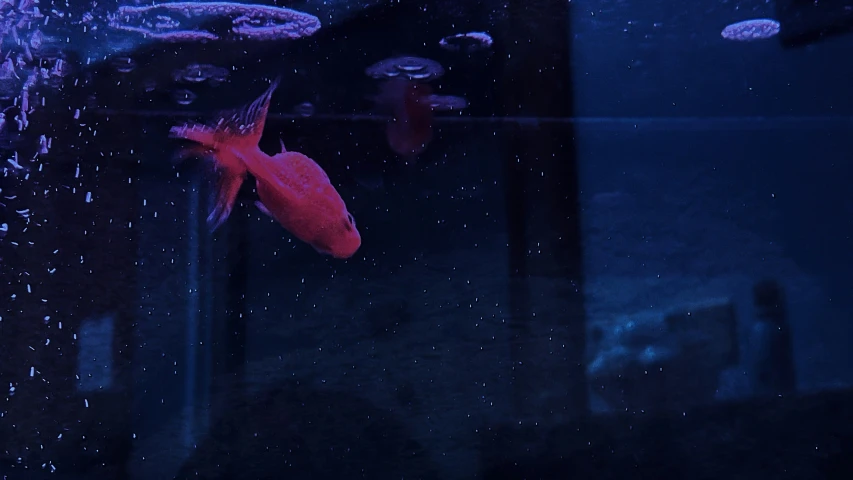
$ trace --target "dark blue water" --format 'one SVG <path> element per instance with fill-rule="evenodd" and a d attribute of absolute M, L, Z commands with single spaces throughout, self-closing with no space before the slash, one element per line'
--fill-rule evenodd
<path fill-rule="evenodd" d="M 850 35 L 846 32 L 843 0 L 819 8 L 811 2 L 682 4 L 548 0 L 493 2 L 265 1 L 263 6 L 198 2 L 139 10 L 113 2 L 69 5 L 45 1 L 2 5 L 0 217 L 0 471 L 4 478 L 138 479 L 387 479 L 723 478 L 849 479 L 853 324 L 850 177 Z M 212 150 L 178 163 L 177 151 L 191 144 L 169 137 L 170 128 L 190 121 L 211 125 L 259 97 L 278 76 L 258 148 L 272 156 L 284 145 L 317 161 L 357 222 L 362 246 L 347 260 L 324 255 L 257 209 L 256 171 L 249 172 L 227 221 L 213 233 L 205 222 L 217 188 Z M 438 61 L 444 73 L 418 79 L 418 68 L 395 70 L 435 96 L 464 97 L 465 109 L 405 109 L 428 118 L 432 136 L 415 157 L 395 152 L 386 126 L 405 117 L 397 104 L 376 102 L 384 80 L 365 73 L 372 64 L 404 55 Z M 748 42 L 725 40 L 719 32 L 729 23 L 773 17 L 781 23 L 777 37 Z M 486 31 L 493 43 L 475 51 L 442 49 L 443 36 Z M 289 10 L 301 12 L 301 24 L 287 24 Z"/>

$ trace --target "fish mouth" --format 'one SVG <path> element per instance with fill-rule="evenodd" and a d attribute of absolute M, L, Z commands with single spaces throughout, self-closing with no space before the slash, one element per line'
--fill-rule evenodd
<path fill-rule="evenodd" d="M 319 253 L 323 255 L 327 255 L 332 257 L 336 259 L 347 259 L 351 257 L 355 252 L 350 253 L 328 248 L 324 246 L 318 245 L 313 245 L 313 248 Z"/>
<path fill-rule="evenodd" d="M 324 245 L 313 245 L 314 249 L 321 254 L 328 255 L 336 259 L 340 259 L 344 260 L 350 258 L 357 252 L 360 247 L 360 241 L 353 245 L 349 244 L 334 249 Z"/>
<path fill-rule="evenodd" d="M 337 259 L 348 259 L 352 257 L 359 248 L 352 249 L 352 248 L 344 251 L 340 251 L 328 252 L 328 254 Z"/>

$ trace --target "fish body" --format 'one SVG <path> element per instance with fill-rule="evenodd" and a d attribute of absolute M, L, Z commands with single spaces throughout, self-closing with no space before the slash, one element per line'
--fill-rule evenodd
<path fill-rule="evenodd" d="M 324 170 L 308 156 L 297 152 L 288 152 L 282 142 L 282 151 L 272 157 L 274 178 L 256 177 L 259 200 L 256 205 L 262 211 L 274 219 L 299 239 L 311 245 L 320 252 L 329 254 L 337 258 L 349 258 L 359 249 L 361 241 L 353 216 L 347 211 L 345 203 L 333 186 Z"/>
<path fill-rule="evenodd" d="M 393 117 L 386 127 L 386 134 L 389 145 L 393 151 L 405 159 L 412 160 L 424 151 L 432 139 L 433 135 L 433 115 L 429 97 L 432 92 L 428 85 L 401 78 L 394 78 L 381 83 L 380 92 L 374 99 L 379 105 L 389 108 Z"/>
<path fill-rule="evenodd" d="M 255 101 L 238 110 L 223 112 L 213 125 L 189 123 L 171 128 L 170 137 L 193 141 L 195 145 L 186 150 L 185 154 L 212 158 L 220 175 L 217 187 L 217 199 L 207 219 L 211 232 L 219 227 L 229 216 L 241 185 L 249 173 L 255 177 L 259 200 L 256 204 L 260 210 L 274 219 L 293 235 L 321 252 L 337 258 L 350 258 L 361 246 L 361 239 L 353 217 L 323 169 L 309 157 L 297 152 L 287 152 L 282 141 L 282 151 L 273 157 L 261 151 L 258 144 L 263 131 L 272 93 L 278 85 L 277 80 Z"/>

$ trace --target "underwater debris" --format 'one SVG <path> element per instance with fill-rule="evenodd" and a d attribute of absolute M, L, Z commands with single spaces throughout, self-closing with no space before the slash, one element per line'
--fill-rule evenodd
<path fill-rule="evenodd" d="M 11 59 L 9 59 L 1 64 L 0 65 L 0 100 L 9 100 L 16 97 L 22 85 L 21 79 L 17 74 L 13 63 Z"/>
<path fill-rule="evenodd" d="M 173 72 L 172 77 L 174 81 L 179 82 L 195 84 L 206 82 L 216 85 L 227 80 L 229 72 L 226 68 L 216 66 L 208 64 L 200 64 L 192 63 L 181 69 L 177 69 Z"/>
<path fill-rule="evenodd" d="M 444 73 L 444 68 L 436 61 L 424 58 L 412 56 L 400 56 L 386 59 L 372 65 L 365 70 L 366 75 L 376 79 L 402 77 L 412 80 L 430 81 L 441 77 Z"/>
<path fill-rule="evenodd" d="M 38 154 L 43 155 L 48 154 L 51 147 L 52 139 L 48 138 L 42 134 L 39 138 L 39 145 Z"/>
<path fill-rule="evenodd" d="M 17 74 L 15 66 L 13 61 L 11 58 L 7 58 L 0 66 L 0 79 L 21 79 Z"/>
<path fill-rule="evenodd" d="M 434 111 L 439 111 L 460 110 L 466 108 L 468 104 L 465 98 L 457 96 L 447 95 L 438 95 L 432 94 L 427 97 L 427 100 Z"/>
<path fill-rule="evenodd" d="M 220 37 L 212 32 L 201 30 L 193 30 L 189 20 L 211 18 L 230 18 L 232 22 L 232 31 L 237 37 L 259 40 L 267 40 L 287 38 L 293 39 L 313 35 L 321 26 L 319 19 L 313 15 L 282 7 L 224 2 L 175 2 L 146 6 L 122 6 L 108 19 L 110 28 L 138 33 L 146 37 L 166 41 L 193 41 L 216 40 Z"/>
<path fill-rule="evenodd" d="M 70 70 L 57 46 L 58 39 L 44 35 L 38 27 L 49 19 L 39 11 L 36 0 L 23 0 L 16 2 L 0 0 L 0 46 L 3 54 L 0 66 L 0 109 L 7 109 L 10 103 L 23 106 L 18 116 L 6 115 L 4 119 L 15 120 L 20 131 L 28 125 L 27 115 L 33 112 L 33 107 L 39 103 L 35 99 L 30 99 L 30 90 L 40 84 L 53 88 L 60 87 L 62 79 Z M 56 11 L 52 11 L 54 15 L 59 15 Z M 2 127 L 9 127 L 5 122 Z"/>
<path fill-rule="evenodd" d="M 491 36 L 484 32 L 470 32 L 446 36 L 439 41 L 440 47 L 450 51 L 462 51 L 469 53 L 490 48 L 493 44 L 493 40 Z"/>
<path fill-rule="evenodd" d="M 776 35 L 780 32 L 780 23 L 771 19 L 754 19 L 738 22 L 727 26 L 722 30 L 721 35 L 724 39 L 736 41 L 752 41 L 770 38 Z"/>
<path fill-rule="evenodd" d="M 13 169 L 18 170 L 24 170 L 25 168 L 19 163 L 17 157 L 17 153 L 14 157 L 7 159 L 7 162 Z"/>
<path fill-rule="evenodd" d="M 40 30 L 36 29 L 30 36 L 29 44 L 32 49 L 37 51 L 41 49 L 45 42 L 44 36 Z"/>

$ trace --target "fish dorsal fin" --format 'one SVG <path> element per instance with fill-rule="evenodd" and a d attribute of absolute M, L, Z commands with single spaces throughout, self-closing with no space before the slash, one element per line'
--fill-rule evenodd
<path fill-rule="evenodd" d="M 277 77 L 271 84 L 265 92 L 252 102 L 238 109 L 222 111 L 218 116 L 219 120 L 214 127 L 218 133 L 238 140 L 242 143 L 257 145 L 263 132 L 272 94 L 280 83 L 281 77 Z"/>
<path fill-rule="evenodd" d="M 287 152 L 283 139 L 280 138 L 279 141 L 280 139 L 281 152 L 279 153 L 285 153 Z"/>

